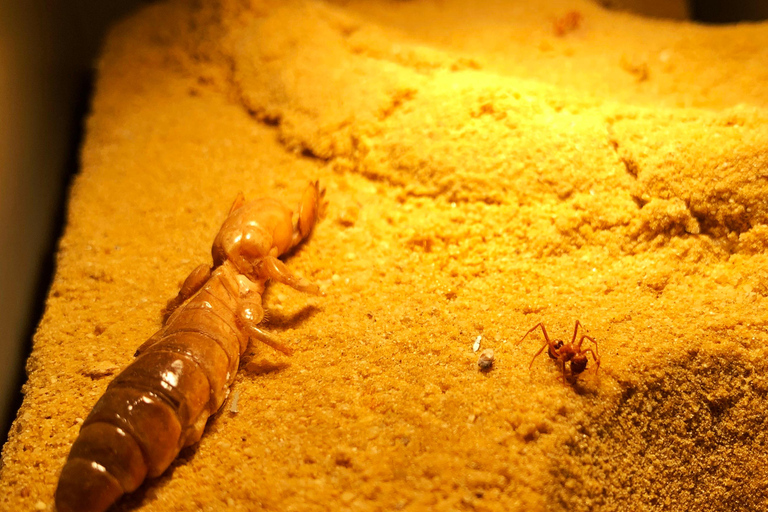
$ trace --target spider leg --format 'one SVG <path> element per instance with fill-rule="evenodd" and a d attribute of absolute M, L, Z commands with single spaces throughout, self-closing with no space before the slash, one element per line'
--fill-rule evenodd
<path fill-rule="evenodd" d="M 582 353 L 586 354 L 587 352 L 591 353 L 596 365 L 596 366 L 595 370 L 596 374 L 599 369 L 600 365 L 600 359 L 599 355 L 596 354 L 596 352 L 589 348 L 582 351 Z"/>
<path fill-rule="evenodd" d="M 546 341 L 545 345 L 534 355 L 529 366 L 529 369 L 532 368 L 533 363 L 538 356 L 542 353 L 545 348 L 549 347 L 550 351 L 557 356 L 559 356 L 558 351 L 554 344 L 550 339 L 542 321 L 528 331 L 518 343 L 518 344 L 522 343 L 527 336 L 540 327 Z"/>
<path fill-rule="evenodd" d="M 579 351 L 581 351 L 581 347 L 583 343 L 584 339 L 586 339 L 592 342 L 595 346 L 595 350 L 597 350 L 597 345 L 598 347 L 597 341 L 592 337 L 587 335 L 583 335 L 580 339 L 577 345 Z"/>
<path fill-rule="evenodd" d="M 544 349 L 548 347 L 550 345 L 547 343 L 545 343 L 542 347 L 533 357 L 529 366 L 529 370 L 531 369 L 533 364 L 535 360 L 544 350 Z"/>
<path fill-rule="evenodd" d="M 550 348 L 553 354 L 559 355 L 558 349 L 556 348 L 555 343 L 553 343 L 549 337 L 544 325 L 542 321 L 536 325 L 528 331 L 518 343 L 518 344 L 522 343 L 527 336 L 535 330 L 540 327 L 541 329 L 547 344 Z"/>
<path fill-rule="evenodd" d="M 538 328 L 541 327 L 544 336 L 548 343 L 549 344 L 550 343 L 548 335 L 544 326 L 543 322 L 541 322 L 537 324 L 526 333 L 521 339 L 518 343 L 519 344 L 523 342 L 526 337 Z"/>
<path fill-rule="evenodd" d="M 578 330 L 580 326 L 581 327 L 583 332 L 585 329 L 583 325 L 582 325 L 578 319 L 577 319 L 575 323 L 574 332 L 571 342 L 572 345 L 576 340 Z"/>

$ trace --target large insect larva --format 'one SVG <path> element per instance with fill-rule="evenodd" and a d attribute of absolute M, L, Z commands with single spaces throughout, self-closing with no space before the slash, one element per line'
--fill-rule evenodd
<path fill-rule="evenodd" d="M 113 380 L 84 422 L 60 476 L 56 493 L 56 505 L 59 512 L 95 512 L 107 510 L 122 494 L 134 491 L 148 477 L 156 477 L 164 472 L 182 449 L 200 440 L 208 418 L 220 408 L 226 398 L 250 338 L 255 338 L 287 354 L 292 352 L 272 335 L 257 326 L 263 317 L 261 298 L 266 282 L 272 279 L 309 293 L 320 293 L 317 286 L 291 273 L 278 258 L 309 236 L 323 206 L 323 193 L 316 182 L 308 187 L 300 204 L 297 221 L 292 223 L 292 212 L 278 201 L 263 198 L 246 204 L 242 194 L 238 196 L 213 244 L 213 268 L 202 264 L 190 274 L 176 297 L 167 303 L 164 326 L 138 349 L 136 359 Z"/>

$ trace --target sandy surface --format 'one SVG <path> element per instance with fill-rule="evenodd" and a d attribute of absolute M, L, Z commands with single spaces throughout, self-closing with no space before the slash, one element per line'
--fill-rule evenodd
<path fill-rule="evenodd" d="M 584 1 L 549 1 L 503 7 L 495 2 L 256 2 L 247 7 L 224 0 L 202 8 L 170 2 L 144 10 L 114 29 L 104 49 L 79 175 L 72 189 L 66 233 L 60 243 L 56 276 L 34 344 L 25 399 L 4 450 L 0 481 L 0 510 L 51 510 L 56 479 L 80 424 L 109 382 L 160 324 L 160 310 L 192 268 L 210 260 L 210 244 L 236 192 L 277 197 L 294 205 L 309 180 L 321 179 L 330 203 L 327 217 L 287 265 L 323 286 L 326 297 L 311 297 L 276 284 L 266 291 L 267 327 L 298 350 L 290 359 L 259 345 L 250 369 L 242 368 L 234 387 L 238 412 L 230 413 L 230 401 L 210 423 L 200 444 L 184 451 L 167 473 L 121 501 L 117 510 L 639 510 L 758 510 L 768 508 L 768 378 L 765 374 L 768 332 L 768 24 L 706 27 L 610 12 Z M 516 344 L 527 330 L 543 320 L 552 336 L 569 338 L 577 318 L 598 341 L 603 364 L 597 374 L 591 366 L 575 383 L 563 383 L 558 367 L 544 355 L 527 369 L 542 340 L 540 333 Z M 555 20 L 579 11 L 581 22 L 557 36 Z M 491 372 L 478 371 L 478 355 L 489 347 L 496 353 Z"/>

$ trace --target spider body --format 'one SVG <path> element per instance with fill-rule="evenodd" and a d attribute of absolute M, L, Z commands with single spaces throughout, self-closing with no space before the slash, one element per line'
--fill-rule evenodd
<path fill-rule="evenodd" d="M 558 339 L 552 341 L 549 336 L 543 323 L 541 322 L 536 325 L 527 332 L 520 341 L 520 343 L 530 334 L 540 327 L 546 341 L 539 351 L 534 355 L 529 366 L 531 368 L 536 358 L 546 349 L 550 358 L 559 362 L 562 372 L 564 382 L 566 378 L 566 372 L 573 380 L 586 370 L 588 362 L 588 354 L 591 354 L 596 366 L 596 372 L 599 368 L 600 364 L 600 359 L 597 342 L 594 338 L 587 335 L 583 335 L 577 340 L 579 327 L 583 327 L 580 322 L 576 319 L 572 340 L 568 343 Z M 591 348 L 582 348 L 584 340 L 588 340 L 594 344 L 594 350 Z"/>

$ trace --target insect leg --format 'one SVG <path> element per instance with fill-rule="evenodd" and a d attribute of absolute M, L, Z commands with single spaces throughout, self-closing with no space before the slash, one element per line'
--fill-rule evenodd
<path fill-rule="evenodd" d="M 249 335 L 276 350 L 288 356 L 293 355 L 293 349 L 281 343 L 279 339 L 272 334 L 255 326 L 249 326 L 245 328 Z"/>
<path fill-rule="evenodd" d="M 286 355 L 292 355 L 293 350 L 281 342 L 278 337 L 258 327 L 264 315 L 259 296 L 259 300 L 244 300 L 238 308 L 237 319 L 244 331 L 248 336 L 256 339 L 278 351 Z"/>
<path fill-rule="evenodd" d="M 319 287 L 315 284 L 302 277 L 293 274 L 285 265 L 282 261 L 275 257 L 268 256 L 263 259 L 264 266 L 270 278 L 275 281 L 285 284 L 299 291 L 315 294 L 321 294 Z"/>
<path fill-rule="evenodd" d="M 182 304 L 199 290 L 207 282 L 211 275 L 211 269 L 209 265 L 201 264 L 193 270 L 184 282 L 176 297 L 168 301 L 163 311 L 163 320 L 165 324 L 173 312 Z"/>

